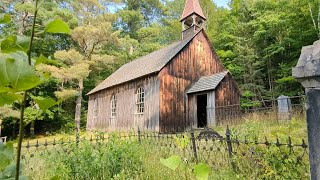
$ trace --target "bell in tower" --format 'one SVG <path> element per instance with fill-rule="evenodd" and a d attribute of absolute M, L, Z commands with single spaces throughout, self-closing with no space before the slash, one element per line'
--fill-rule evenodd
<path fill-rule="evenodd" d="M 186 2 L 182 16 L 181 20 L 180 21 L 182 24 L 182 40 L 194 35 L 197 32 L 202 28 L 204 27 L 204 24 L 206 20 L 206 18 L 204 15 L 201 7 L 198 0 L 186 0 Z"/>

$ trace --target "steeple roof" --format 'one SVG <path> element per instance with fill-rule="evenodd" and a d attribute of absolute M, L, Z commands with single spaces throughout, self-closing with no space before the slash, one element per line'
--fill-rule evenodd
<path fill-rule="evenodd" d="M 186 1 L 183 13 L 182 14 L 181 20 L 179 21 L 181 21 L 189 16 L 194 13 L 200 16 L 205 19 L 206 19 L 206 18 L 203 13 L 202 9 L 198 0 L 186 0 Z"/>

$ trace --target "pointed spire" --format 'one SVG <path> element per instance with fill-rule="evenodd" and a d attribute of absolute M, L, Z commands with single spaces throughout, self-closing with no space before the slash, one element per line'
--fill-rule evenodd
<path fill-rule="evenodd" d="M 191 15 L 195 13 L 196 14 L 203 18 L 205 21 L 206 17 L 205 17 L 199 2 L 198 0 L 186 0 L 184 11 L 183 10 L 182 16 L 180 21 L 181 21 L 185 19 Z"/>

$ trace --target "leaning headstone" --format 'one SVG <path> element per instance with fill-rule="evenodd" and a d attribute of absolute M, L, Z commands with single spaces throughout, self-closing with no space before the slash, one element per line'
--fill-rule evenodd
<path fill-rule="evenodd" d="M 282 95 L 277 98 L 278 106 L 278 120 L 281 121 L 287 121 L 291 120 L 291 113 L 290 115 L 291 107 L 291 102 L 289 97 L 287 96 Z"/>
<path fill-rule="evenodd" d="M 292 69 L 292 73 L 295 78 L 303 85 L 306 91 L 307 100 L 306 105 L 307 122 L 309 149 L 310 171 L 311 176 L 310 180 L 319 180 L 320 178 L 320 124 L 320 70 L 320 39 L 312 45 L 303 47 L 301 53 L 299 60 L 296 67 Z"/>

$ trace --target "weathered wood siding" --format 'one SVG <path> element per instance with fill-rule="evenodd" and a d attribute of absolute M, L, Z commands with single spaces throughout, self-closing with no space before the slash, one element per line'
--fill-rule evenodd
<path fill-rule="evenodd" d="M 240 92 L 238 87 L 235 81 L 229 73 L 227 75 L 221 82 L 216 89 L 216 100 L 215 104 L 216 108 L 215 114 L 216 112 L 216 117 L 217 123 L 222 123 L 222 121 L 226 121 L 228 120 L 232 121 L 236 119 L 239 115 L 240 111 Z"/>
<path fill-rule="evenodd" d="M 208 127 L 213 127 L 217 125 L 216 119 L 215 106 L 216 99 L 215 98 L 215 91 L 209 91 L 207 94 L 207 122 Z"/>
<path fill-rule="evenodd" d="M 139 128 L 144 131 L 159 131 L 159 96 L 160 82 L 156 75 L 149 75 L 151 76 L 142 78 L 98 92 L 89 96 L 89 102 L 87 122 L 87 130 L 92 131 L 127 131 Z M 136 91 L 141 85 L 145 91 L 145 107 L 143 114 L 136 114 Z M 116 115 L 113 119 L 111 116 L 111 99 L 112 95 L 116 95 L 117 99 L 116 108 Z M 94 115 L 94 101 L 96 98 L 98 101 L 98 114 L 97 119 L 93 119 Z"/>
<path fill-rule="evenodd" d="M 195 100 L 191 100 L 187 103 L 187 96 L 186 92 L 192 85 L 195 82 L 201 77 L 211 75 L 225 70 L 222 64 L 213 50 L 203 32 L 200 32 L 186 47 L 163 68 L 159 74 L 160 82 L 160 131 L 164 132 L 183 131 L 190 128 L 190 127 L 194 117 L 187 117 L 189 116 L 187 108 L 191 111 L 193 111 L 194 105 Z"/>

